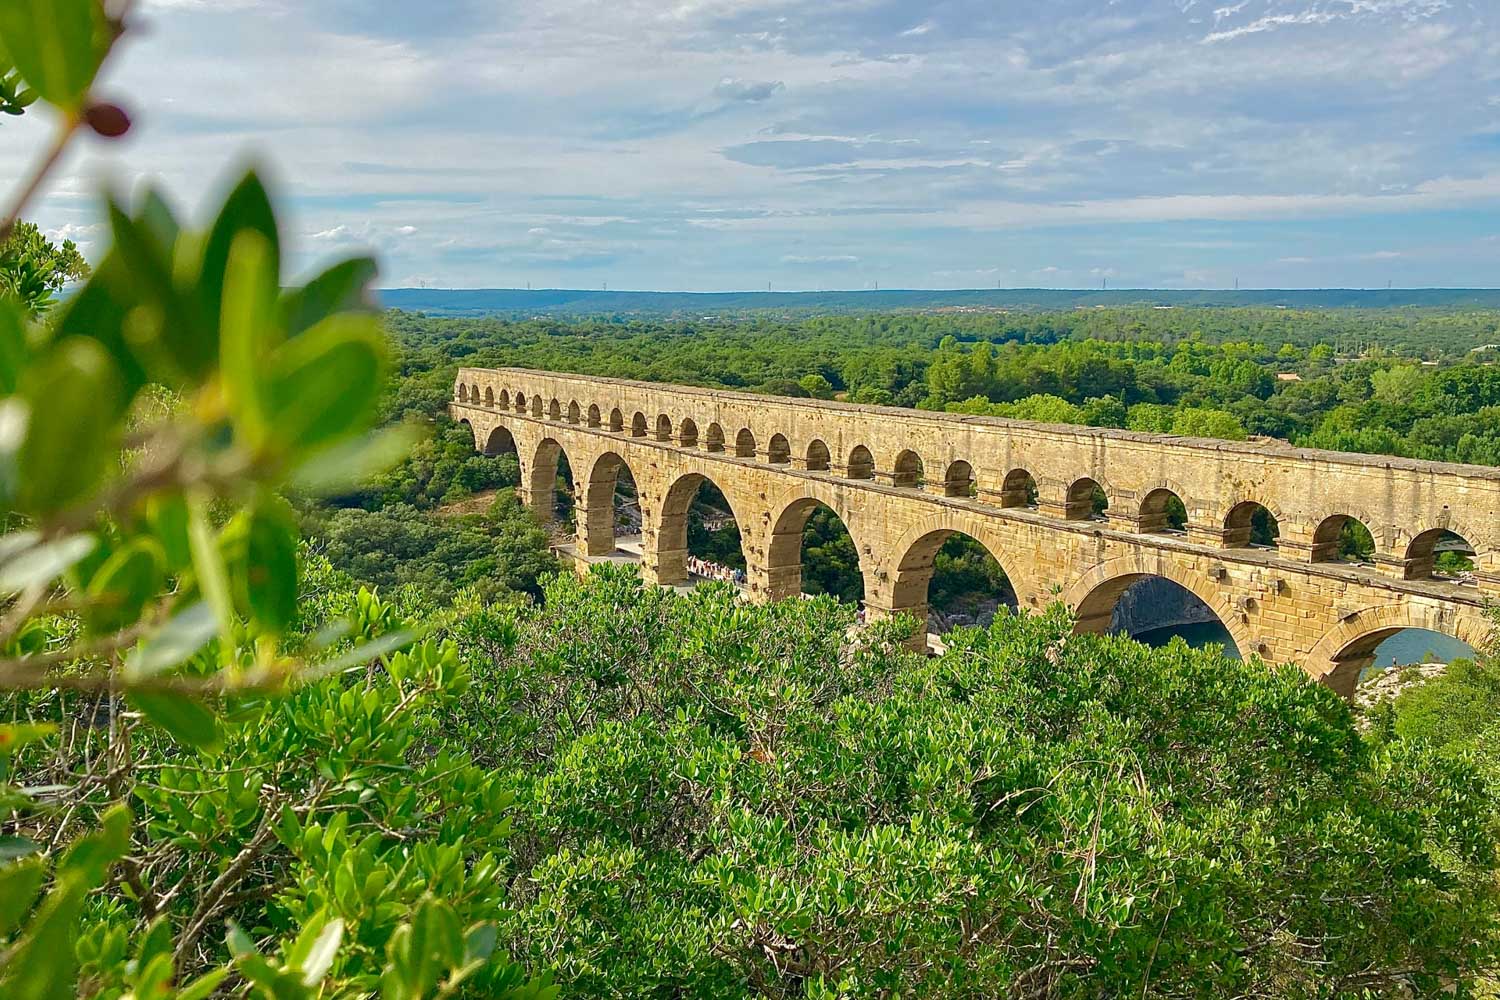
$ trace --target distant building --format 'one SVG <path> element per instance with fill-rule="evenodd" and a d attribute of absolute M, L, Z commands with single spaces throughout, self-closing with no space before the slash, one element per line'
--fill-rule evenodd
<path fill-rule="evenodd" d="M 1279 372 L 1276 377 L 1278 381 L 1285 382 L 1298 382 L 1302 381 L 1302 377 L 1298 374 L 1294 372 Z"/>

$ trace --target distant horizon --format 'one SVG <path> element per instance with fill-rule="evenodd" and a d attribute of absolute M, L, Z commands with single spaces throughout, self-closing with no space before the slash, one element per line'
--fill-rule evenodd
<path fill-rule="evenodd" d="M 988 311 L 993 310 L 1038 311 L 1101 307 L 1207 308 L 1212 307 L 1311 309 L 1362 308 L 1423 308 L 1457 310 L 1500 310 L 1500 288 L 1397 288 L 1377 289 L 1175 289 L 1128 288 L 1108 289 L 1007 288 L 935 289 L 890 288 L 833 290 L 673 291 L 624 289 L 514 288 L 384 288 L 375 293 L 382 307 L 447 315 L 523 314 L 582 315 L 616 312 L 641 315 L 712 314 L 770 310 L 829 313 L 916 310 Z"/>
<path fill-rule="evenodd" d="M 1152 293 L 1257 292 L 1261 293 L 1378 292 L 1420 291 L 1425 292 L 1473 292 L 1500 293 L 1500 286 L 1440 285 L 1414 285 L 1366 286 L 1338 285 L 1314 286 L 1138 286 L 1100 287 L 1021 285 L 1007 286 L 898 286 L 875 288 L 849 287 L 769 289 L 763 288 L 672 289 L 628 287 L 596 288 L 577 286 L 445 285 L 428 284 L 424 285 L 376 285 L 377 292 L 407 291 L 422 292 L 486 292 L 527 293 L 565 292 L 579 294 L 744 295 L 838 294 L 919 292 L 923 293 L 1036 292 L 1072 294 L 1148 292 Z"/>

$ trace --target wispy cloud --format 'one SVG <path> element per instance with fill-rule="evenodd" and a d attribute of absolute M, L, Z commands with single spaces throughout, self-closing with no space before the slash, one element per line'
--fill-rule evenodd
<path fill-rule="evenodd" d="M 785 89 L 785 84 L 781 81 L 753 81 L 727 77 L 720 80 L 714 89 L 714 95 L 732 101 L 762 102 L 767 100 L 781 90 Z"/>
<path fill-rule="evenodd" d="M 234 154 L 269 160 L 290 205 L 297 267 L 346 252 L 378 251 L 387 284 L 421 280 L 450 285 L 590 284 L 674 288 L 1033 283 L 1177 284 L 1214 278 L 1254 283 L 1492 284 L 1500 268 L 1499 22 L 1476 0 L 1059 0 L 1027 5 L 951 0 L 917 14 L 901 0 L 624 0 L 558 0 L 542 5 L 473 0 L 422 6 L 404 0 L 145 0 L 142 31 L 104 83 L 134 108 L 140 128 L 126 145 L 90 147 L 37 209 L 38 222 L 96 252 L 98 209 L 86 194 L 104 177 L 125 190 L 154 178 L 196 205 L 218 187 Z M 31 117 L 2 125 L 0 183 L 16 184 L 47 137 L 47 122 Z"/>

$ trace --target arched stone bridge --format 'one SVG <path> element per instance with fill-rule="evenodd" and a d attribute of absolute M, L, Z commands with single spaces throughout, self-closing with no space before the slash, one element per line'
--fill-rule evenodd
<path fill-rule="evenodd" d="M 722 490 L 741 529 L 751 599 L 769 601 L 796 595 L 801 587 L 800 541 L 807 519 L 819 504 L 836 511 L 856 543 L 871 614 L 909 612 L 925 622 L 934 555 L 951 533 L 962 532 L 980 541 L 1006 570 L 1023 608 L 1040 608 L 1058 597 L 1078 612 L 1080 630 L 1104 630 L 1124 589 L 1145 576 L 1164 576 L 1195 594 L 1217 613 L 1243 654 L 1294 663 L 1347 695 L 1380 641 L 1402 627 L 1426 628 L 1478 644 L 1489 634 L 1483 604 L 1500 593 L 1500 469 L 1298 449 L 1280 442 L 1228 442 L 938 413 L 514 369 L 461 369 L 450 411 L 473 430 L 476 448 L 492 455 L 514 443 L 522 471 L 521 499 L 550 516 L 561 454 L 575 477 L 579 559 L 607 556 L 615 550 L 614 490 L 620 468 L 627 467 L 638 487 L 642 514 L 642 569 L 647 579 L 668 585 L 687 582 L 687 509 L 705 478 Z M 1339 534 L 1353 518 L 1367 527 L 1376 545 L 1373 560 L 1359 565 L 1338 560 Z M 1434 574 L 1435 553 L 1452 548 L 1472 550 L 1475 572 L 1461 581 Z M 1272 516 L 1279 534 L 1273 547 L 1264 543 Z"/>

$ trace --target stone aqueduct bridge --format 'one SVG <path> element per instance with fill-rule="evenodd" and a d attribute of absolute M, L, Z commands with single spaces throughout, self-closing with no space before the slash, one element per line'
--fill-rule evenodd
<path fill-rule="evenodd" d="M 614 492 L 620 468 L 629 468 L 641 498 L 643 575 L 664 585 L 687 582 L 687 509 L 704 479 L 721 489 L 741 529 L 751 600 L 770 601 L 798 594 L 801 583 L 801 536 L 810 513 L 825 504 L 842 519 L 857 547 L 871 614 L 909 612 L 924 621 L 935 552 L 958 531 L 979 540 L 1006 570 L 1023 608 L 1037 608 L 1059 598 L 1078 612 L 1080 630 L 1104 630 L 1124 589 L 1146 576 L 1163 576 L 1193 592 L 1219 615 L 1242 654 L 1300 665 L 1346 695 L 1380 641 L 1402 627 L 1430 628 L 1476 644 L 1488 635 L 1484 601 L 1500 596 L 1500 469 L 1305 450 L 1278 443 L 1236 443 L 759 395 L 516 369 L 462 369 L 450 413 L 472 428 L 477 449 L 493 455 L 515 444 L 522 472 L 521 500 L 550 516 L 561 453 L 574 474 L 580 560 L 615 552 Z M 1477 572 L 1468 584 L 1433 577 L 1434 547 L 1454 544 L 1452 532 L 1470 543 Z M 1337 534 L 1350 517 L 1363 522 L 1376 541 L 1373 565 L 1337 562 Z M 1280 536 L 1276 547 L 1251 545 L 1251 520 L 1262 506 L 1275 517 Z M 1185 528 L 1169 527 L 1169 500 L 1175 494 L 1187 512 Z M 1096 487 L 1107 499 L 1107 513 L 1095 515 Z"/>

